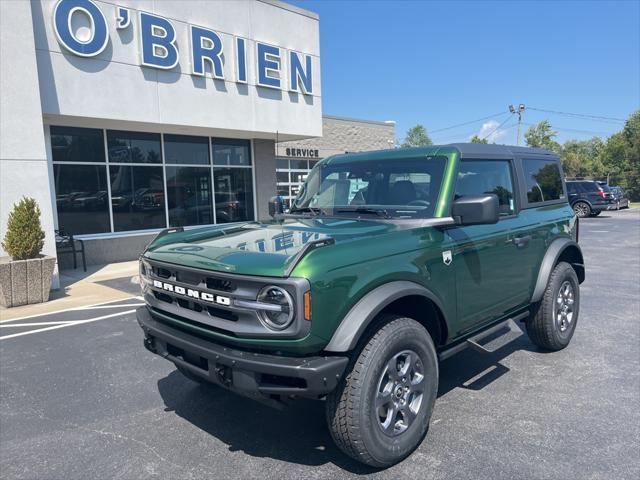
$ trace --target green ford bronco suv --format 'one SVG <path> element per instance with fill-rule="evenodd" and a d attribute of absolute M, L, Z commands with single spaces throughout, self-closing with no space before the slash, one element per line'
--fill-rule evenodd
<path fill-rule="evenodd" d="M 514 322 L 523 321 L 532 342 L 549 351 L 567 347 L 579 317 L 579 284 L 586 278 L 583 257 L 577 242 L 578 222 L 569 204 L 559 158 L 547 150 L 479 144 L 454 145 L 339 155 L 324 159 L 314 167 L 287 214 L 279 196 L 269 203 L 272 223 L 249 222 L 186 230 L 168 228 L 152 241 L 140 259 L 140 278 L 146 305 L 136 312 L 147 349 L 173 362 L 186 377 L 198 382 L 211 382 L 260 401 L 280 405 L 296 397 L 325 399 L 328 425 L 335 442 L 347 455 L 377 468 L 394 464 L 409 455 L 425 437 L 437 394 L 439 361 L 469 346 L 481 352 L 493 352 L 520 331 Z"/>

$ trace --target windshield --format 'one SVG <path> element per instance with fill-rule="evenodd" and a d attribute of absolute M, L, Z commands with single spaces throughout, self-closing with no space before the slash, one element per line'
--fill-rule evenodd
<path fill-rule="evenodd" d="M 432 218 L 436 206 L 447 159 L 444 155 L 428 157 L 332 163 L 320 163 L 313 169 L 292 205 L 291 213 L 306 211 L 315 214 L 358 216 L 365 215 L 375 215 L 390 218 Z"/>

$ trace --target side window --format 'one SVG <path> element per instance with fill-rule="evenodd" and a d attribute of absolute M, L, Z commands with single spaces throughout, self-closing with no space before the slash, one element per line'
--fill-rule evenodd
<path fill-rule="evenodd" d="M 559 166 L 556 161 L 533 159 L 525 159 L 522 161 L 527 193 L 527 202 L 532 203 L 547 202 L 564 198 L 562 183 Z"/>
<path fill-rule="evenodd" d="M 460 167 L 456 184 L 455 198 L 466 196 L 489 194 L 497 194 L 499 201 L 499 209 L 500 215 L 507 216 L 515 213 L 513 179 L 509 161 L 503 160 L 461 160 Z"/>

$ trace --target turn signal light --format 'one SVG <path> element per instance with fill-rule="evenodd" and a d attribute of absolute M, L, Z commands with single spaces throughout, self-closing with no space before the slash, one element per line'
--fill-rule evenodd
<path fill-rule="evenodd" d="M 311 318 L 311 295 L 310 291 L 307 291 L 304 295 L 304 319 L 310 322 Z"/>

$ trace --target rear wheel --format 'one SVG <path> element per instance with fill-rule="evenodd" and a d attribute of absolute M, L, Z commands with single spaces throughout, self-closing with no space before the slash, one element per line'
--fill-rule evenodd
<path fill-rule="evenodd" d="M 533 343 L 544 349 L 555 351 L 565 348 L 569 343 L 575 330 L 578 319 L 580 300 L 579 284 L 577 276 L 573 268 L 567 262 L 560 262 L 554 269 L 550 277 L 542 300 L 535 308 L 534 315 L 526 324 L 528 334 Z"/>
<path fill-rule="evenodd" d="M 576 215 L 580 218 L 588 217 L 591 213 L 591 208 L 588 203 L 584 202 L 576 202 L 573 207 L 573 209 Z"/>
<path fill-rule="evenodd" d="M 327 420 L 332 437 L 341 450 L 358 461 L 376 467 L 390 466 L 404 459 L 419 445 L 426 434 L 437 392 L 438 382 L 438 367 L 435 347 L 431 338 L 425 328 L 413 319 L 395 316 L 388 316 L 381 319 L 381 327 L 355 354 L 341 383 L 327 398 L 326 408 Z"/>

